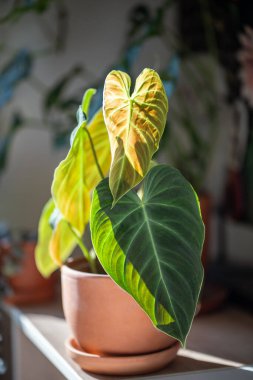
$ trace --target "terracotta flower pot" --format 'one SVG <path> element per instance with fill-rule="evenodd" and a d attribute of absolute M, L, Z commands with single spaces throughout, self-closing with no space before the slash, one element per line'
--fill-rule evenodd
<path fill-rule="evenodd" d="M 24 241 L 21 246 L 22 252 L 22 258 L 20 263 L 20 267 L 18 272 L 8 278 L 8 282 L 13 292 L 13 294 L 5 298 L 5 301 L 9 303 L 22 305 L 25 304 L 34 304 L 47 301 L 53 299 L 55 292 L 55 288 L 56 278 L 57 277 L 53 276 L 48 279 L 43 278 L 39 272 L 36 266 L 34 254 L 35 247 L 36 241 Z"/>
<path fill-rule="evenodd" d="M 63 266 L 61 271 L 62 281 L 62 293 L 64 313 L 68 324 L 71 328 L 73 336 L 81 348 L 86 352 L 101 355 L 135 355 L 156 352 L 172 345 L 176 340 L 168 336 L 155 328 L 149 318 L 132 297 L 118 286 L 113 281 L 109 276 L 105 275 L 93 274 L 81 271 L 84 267 L 83 260 L 78 260 Z"/>

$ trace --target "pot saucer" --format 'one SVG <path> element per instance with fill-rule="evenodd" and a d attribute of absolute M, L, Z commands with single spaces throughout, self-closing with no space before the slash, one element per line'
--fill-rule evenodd
<path fill-rule="evenodd" d="M 69 338 L 65 343 L 66 351 L 69 357 L 79 365 L 84 370 L 98 374 L 115 375 L 135 375 L 144 374 L 156 371 L 163 368 L 175 358 L 180 346 L 178 342 L 167 348 L 160 351 L 142 355 L 135 355 L 127 356 L 123 355 L 117 356 L 107 355 L 101 355 L 91 354 L 84 351 L 73 338 Z"/>

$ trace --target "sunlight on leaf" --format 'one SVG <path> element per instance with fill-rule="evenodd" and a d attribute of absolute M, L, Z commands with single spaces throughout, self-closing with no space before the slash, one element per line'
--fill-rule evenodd
<path fill-rule="evenodd" d="M 146 69 L 137 78 L 134 91 L 130 94 L 131 79 L 127 74 L 120 71 L 113 71 L 109 73 L 105 81 L 104 96 L 104 114 L 106 125 L 108 130 L 112 154 L 112 162 L 110 170 L 109 181 L 110 186 L 114 199 L 114 203 L 118 201 L 125 193 L 139 183 L 147 173 L 153 155 L 159 147 L 159 143 L 165 127 L 168 109 L 168 102 L 162 82 L 158 74 L 154 70 Z"/>
<path fill-rule="evenodd" d="M 68 223 L 60 218 L 58 218 L 54 231 L 50 224 L 50 220 L 52 215 L 55 211 L 55 206 L 52 197 L 46 204 L 42 212 L 39 223 L 38 237 L 38 241 L 35 252 L 35 258 L 37 267 L 41 274 L 45 277 L 49 277 L 68 257 L 76 245 L 75 238 L 68 225 Z"/>
<path fill-rule="evenodd" d="M 94 157 L 89 137 L 90 136 L 93 142 L 94 148 L 102 171 L 105 176 L 108 171 L 110 164 L 110 148 L 107 131 L 104 122 L 102 111 L 100 109 L 87 126 L 89 134 L 86 132 L 86 123 L 84 122 L 78 126 L 75 132 L 69 152 L 65 160 L 63 160 L 55 171 L 52 187 L 52 192 L 55 203 L 63 216 L 78 232 L 80 236 L 83 234 L 85 227 L 89 220 L 90 212 L 90 192 L 98 183 L 101 179 Z"/>
<path fill-rule="evenodd" d="M 83 113 L 85 114 L 87 119 L 89 118 L 89 113 L 90 103 L 93 97 L 96 93 L 96 90 L 91 88 L 85 92 L 85 93 L 83 97 L 81 108 Z"/>
<path fill-rule="evenodd" d="M 63 219 L 61 219 L 57 224 L 55 229 L 50 240 L 49 248 L 50 256 L 58 266 L 61 266 L 70 255 L 75 247 L 76 245 L 76 240 L 74 235 L 70 227 L 68 222 Z"/>

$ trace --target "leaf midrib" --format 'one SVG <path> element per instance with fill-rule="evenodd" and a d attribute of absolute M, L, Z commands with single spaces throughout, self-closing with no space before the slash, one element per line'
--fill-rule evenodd
<path fill-rule="evenodd" d="M 171 307 L 174 314 L 174 319 L 177 324 L 178 328 L 180 332 L 181 336 L 183 336 L 180 324 L 177 323 L 177 316 L 174 309 L 170 294 L 169 294 L 161 267 L 159 258 L 155 244 L 155 243 L 151 227 L 150 226 L 149 219 L 147 211 L 145 207 L 145 203 L 142 203 L 142 209 L 145 221 L 147 226 L 148 232 L 148 236 L 150 237 L 151 243 L 153 250 L 155 258 L 156 259 L 160 274 L 160 279 L 167 294 Z"/>

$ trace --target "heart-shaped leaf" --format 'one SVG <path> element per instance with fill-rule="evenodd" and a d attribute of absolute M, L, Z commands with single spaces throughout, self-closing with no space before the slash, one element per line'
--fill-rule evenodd
<path fill-rule="evenodd" d="M 93 196 L 91 215 L 91 225 L 92 241 L 98 257 L 106 272 L 124 289 L 133 296 L 150 317 L 155 325 L 161 330 L 177 339 L 184 344 L 193 319 L 202 282 L 203 272 L 201 261 L 201 254 L 204 235 L 204 227 L 196 194 L 190 184 L 176 169 L 163 165 L 157 165 L 150 170 L 143 182 L 143 198 L 139 198 L 135 191 L 131 190 L 118 201 L 116 205 L 112 208 L 113 199 L 109 188 L 108 179 L 103 180 L 97 187 Z"/>
<path fill-rule="evenodd" d="M 163 133 L 166 121 L 168 109 L 168 102 L 162 82 L 159 76 L 154 70 L 148 69 L 144 69 L 136 81 L 134 92 L 130 95 L 131 78 L 126 74 L 120 71 L 113 71 L 109 73 L 105 81 L 104 94 L 104 116 L 109 135 L 112 155 L 112 161 L 109 178 L 109 185 L 114 198 L 114 203 L 130 189 L 139 183 L 147 173 L 152 156 L 158 148 L 161 137 Z"/>
<path fill-rule="evenodd" d="M 60 217 L 55 225 L 53 230 L 50 224 L 50 220 L 54 211 L 55 211 L 55 207 L 53 199 L 50 199 L 46 204 L 42 212 L 39 223 L 38 238 L 38 243 L 36 247 L 35 254 L 35 258 L 37 267 L 41 274 L 45 277 L 49 277 L 59 266 L 63 262 L 67 259 L 73 250 L 76 245 L 75 237 L 72 232 L 70 228 L 68 223 Z"/>
<path fill-rule="evenodd" d="M 89 220 L 90 210 L 90 192 L 97 184 L 101 178 L 101 174 L 98 170 L 94 156 L 94 149 L 103 175 L 108 172 L 110 164 L 110 148 L 107 131 L 104 122 L 102 111 L 100 110 L 86 127 L 85 119 L 81 123 L 75 130 L 72 139 L 71 147 L 65 160 L 63 160 L 55 171 L 52 187 L 52 192 L 55 203 L 63 216 L 78 232 L 81 237 L 85 227 Z"/>

